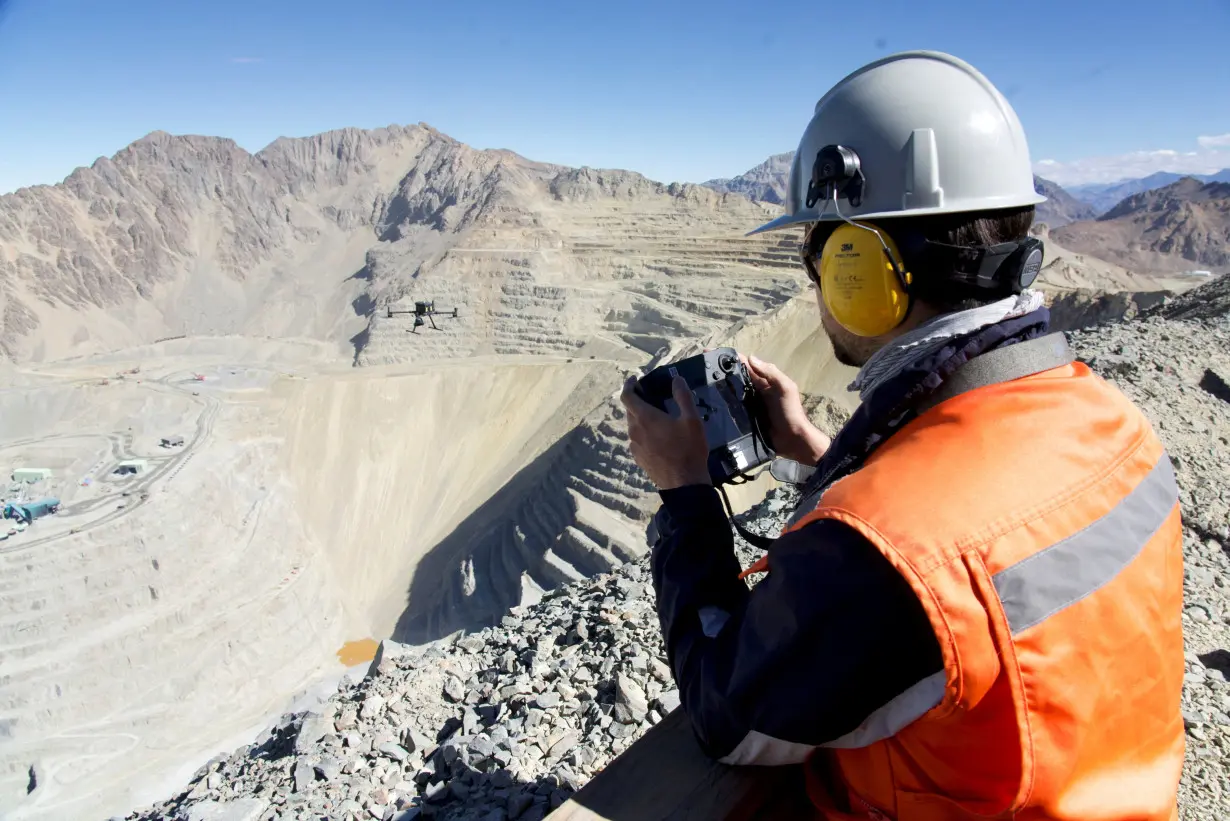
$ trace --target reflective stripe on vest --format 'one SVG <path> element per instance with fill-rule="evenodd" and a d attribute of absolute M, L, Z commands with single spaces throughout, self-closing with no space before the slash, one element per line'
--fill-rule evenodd
<path fill-rule="evenodd" d="M 1141 483 L 1110 512 L 1081 531 L 995 574 L 992 579 L 1000 598 L 1012 632 L 1016 635 L 1098 590 L 1110 581 L 1137 556 L 1169 516 L 1179 498 L 1171 460 L 1164 453 Z"/>

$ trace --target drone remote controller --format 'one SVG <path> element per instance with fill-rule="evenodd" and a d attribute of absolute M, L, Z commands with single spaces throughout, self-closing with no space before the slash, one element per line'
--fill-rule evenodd
<path fill-rule="evenodd" d="M 710 451 L 708 464 L 710 476 L 715 484 L 729 483 L 748 471 L 774 458 L 762 400 L 756 393 L 747 370 L 734 349 L 725 346 L 655 368 L 638 380 L 636 391 L 648 403 L 675 416 L 679 413 L 672 391 L 672 379 L 676 374 L 684 379 L 692 393 L 703 424 Z"/>

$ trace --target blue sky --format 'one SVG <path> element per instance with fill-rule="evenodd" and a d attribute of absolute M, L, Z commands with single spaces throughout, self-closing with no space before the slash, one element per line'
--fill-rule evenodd
<path fill-rule="evenodd" d="M 1158 170 L 1201 171 L 1230 166 L 1230 68 L 1224 49 L 1230 38 L 1230 0 L 1175 0 L 1159 3 L 1037 0 L 1029 3 L 868 0 L 856 3 L 628 0 L 620 3 L 350 0 L 343 2 L 237 0 L 0 0 L 0 193 L 34 183 L 51 183 L 153 130 L 228 136 L 253 152 L 280 136 L 300 136 L 340 127 L 425 122 L 476 148 L 509 148 L 531 158 L 571 165 L 631 168 L 656 179 L 697 181 L 740 173 L 770 154 L 794 148 L 816 99 L 842 75 L 879 55 L 915 47 L 949 51 L 972 62 L 1006 92 L 1021 117 L 1040 170 L 1064 184 L 1139 176 Z"/>

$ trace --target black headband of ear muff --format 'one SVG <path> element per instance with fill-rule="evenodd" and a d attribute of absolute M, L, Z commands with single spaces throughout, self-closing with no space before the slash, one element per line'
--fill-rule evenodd
<path fill-rule="evenodd" d="M 1043 243 L 1036 238 L 1028 237 L 1022 240 L 986 246 L 960 246 L 919 238 L 912 243 L 907 240 L 902 251 L 903 255 L 917 253 L 921 271 L 942 272 L 944 285 L 954 285 L 978 292 L 996 292 L 1006 294 L 1018 294 L 1031 285 L 1040 272 L 1043 258 Z"/>

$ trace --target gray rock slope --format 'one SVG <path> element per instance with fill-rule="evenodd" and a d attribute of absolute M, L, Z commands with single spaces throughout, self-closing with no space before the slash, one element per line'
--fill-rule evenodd
<path fill-rule="evenodd" d="M 494 626 L 413 648 L 387 643 L 363 680 L 343 680 L 336 694 L 317 711 L 286 716 L 253 744 L 210 762 L 169 800 L 129 815 L 133 819 L 465 819 L 496 821 L 541 819 L 679 703 L 663 654 L 645 558 L 599 576 L 556 588 L 533 606 L 512 609 Z M 1230 817 L 1230 441 L 1230 287 L 1216 281 L 1189 296 L 1161 306 L 1136 319 L 1072 332 L 1070 337 L 1080 358 L 1126 392 L 1152 419 L 1176 466 L 1184 518 L 1186 673 L 1182 701 L 1188 736 L 1179 815 L 1190 820 Z M 742 518 L 753 529 L 770 535 L 780 529 L 796 498 L 792 488 L 778 488 Z M 756 552 L 738 540 L 741 560 L 749 564 Z M 830 428 L 841 418 L 826 406 L 824 420 Z"/>

